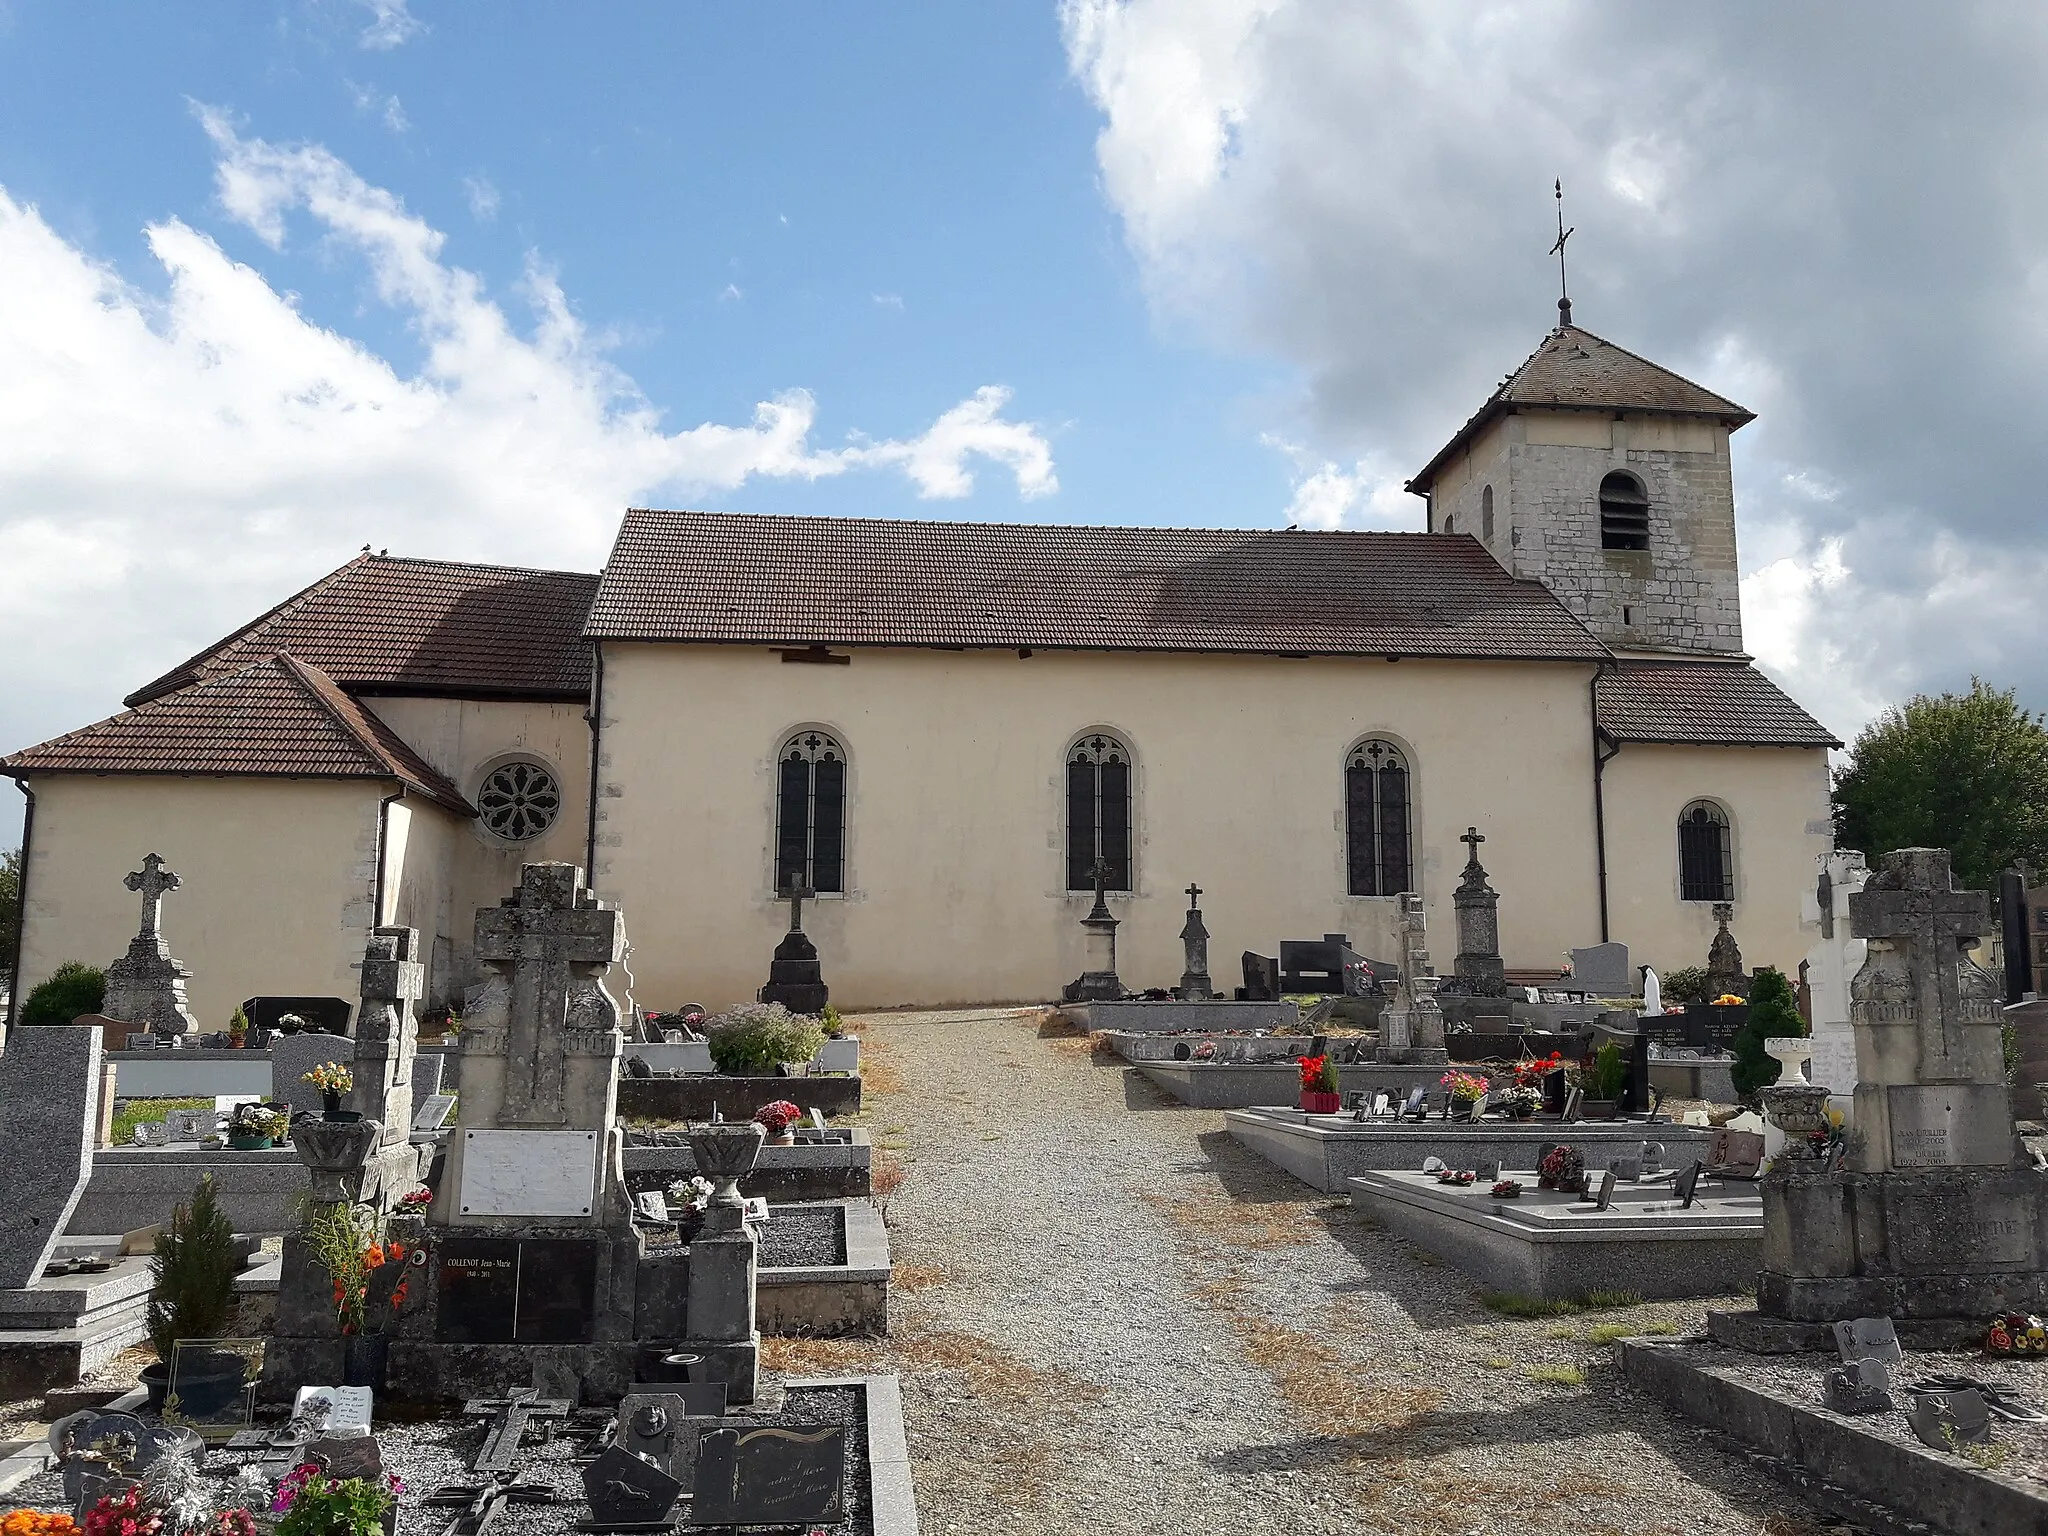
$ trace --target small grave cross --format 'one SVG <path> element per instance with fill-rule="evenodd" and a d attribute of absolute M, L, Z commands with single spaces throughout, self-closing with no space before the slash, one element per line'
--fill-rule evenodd
<path fill-rule="evenodd" d="M 1487 840 L 1485 836 L 1477 832 L 1476 827 L 1468 827 L 1468 831 L 1458 840 L 1468 845 L 1468 864 L 1475 864 L 1479 863 L 1477 855 L 1478 845 Z"/>
<path fill-rule="evenodd" d="M 783 893 L 790 901 L 791 906 L 789 931 L 793 933 L 801 932 L 801 910 L 803 901 L 816 894 L 801 875 L 795 875 L 786 883 Z"/>
<path fill-rule="evenodd" d="M 496 1414 L 497 1418 L 472 1464 L 473 1470 L 486 1474 L 508 1473 L 516 1465 L 521 1442 L 529 1423 L 536 1418 L 565 1418 L 573 1411 L 573 1404 L 566 1400 L 540 1398 L 537 1389 L 526 1389 L 501 1399 L 475 1399 L 465 1403 L 464 1413 L 470 1415 Z"/>
<path fill-rule="evenodd" d="M 508 1470 L 487 1475 L 474 1484 L 448 1484 L 424 1496 L 421 1501 L 426 1506 L 462 1506 L 461 1511 L 444 1531 L 443 1536 L 485 1536 L 498 1514 L 507 1503 L 546 1504 L 559 1502 L 560 1496 L 553 1488 L 532 1478 L 525 1470 Z"/>
<path fill-rule="evenodd" d="M 125 887 L 142 895 L 142 912 L 140 934 L 152 937 L 159 932 L 160 906 L 163 895 L 181 888 L 180 876 L 165 867 L 163 859 L 153 851 L 144 857 L 142 870 L 128 874 L 124 881 Z"/>
<path fill-rule="evenodd" d="M 1186 888 L 1185 894 L 1189 896 L 1191 909 L 1198 906 L 1198 900 L 1203 891 L 1199 885 L 1191 882 L 1190 886 Z"/>

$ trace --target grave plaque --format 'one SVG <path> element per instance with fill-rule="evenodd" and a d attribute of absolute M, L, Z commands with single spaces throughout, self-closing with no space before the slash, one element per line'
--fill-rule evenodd
<path fill-rule="evenodd" d="M 214 1110 L 172 1109 L 167 1113 L 165 1121 L 167 1139 L 171 1142 L 195 1142 L 214 1134 L 218 1124 L 218 1115 Z"/>
<path fill-rule="evenodd" d="M 1681 1209 L 1689 1209 L 1695 1201 L 1698 1181 L 1703 1170 L 1703 1163 L 1695 1158 L 1676 1180 L 1674 1191 L 1678 1197 Z"/>
<path fill-rule="evenodd" d="M 619 1404 L 616 1444 L 655 1463 L 685 1486 L 693 1485 L 701 1440 L 707 1431 L 719 1427 L 715 1418 L 690 1416 L 685 1398 L 679 1393 L 629 1394 Z"/>
<path fill-rule="evenodd" d="M 1889 1367 L 1882 1359 L 1864 1358 L 1830 1369 L 1824 1374 L 1823 1399 L 1829 1408 L 1846 1416 L 1894 1411 L 1896 1405 L 1891 1394 Z"/>
<path fill-rule="evenodd" d="M 1927 1192 L 1899 1192 L 1888 1202 L 1889 1230 L 1898 1258 L 1905 1266 L 1950 1273 L 1960 1268 L 1992 1272 L 2029 1269 L 2035 1264 L 2034 1210 L 2030 1205 L 1985 1199 L 1974 1190 Z"/>
<path fill-rule="evenodd" d="M 0 1063 L 0 1125 L 6 1133 L 0 1144 L 0 1190 L 5 1190 L 5 1205 L 0 1207 L 0 1288 L 27 1287 L 40 1276 L 91 1177 L 103 1036 L 95 1029 L 54 1026 L 23 1026 L 10 1031 Z"/>
<path fill-rule="evenodd" d="M 1892 1086 L 1887 1089 L 1893 1167 L 1904 1168 L 1979 1166 L 2008 1166 L 2013 1162 L 2012 1121 L 2007 1089 L 1996 1085 L 1945 1084 L 1928 1086 Z"/>
<path fill-rule="evenodd" d="M 440 1253 L 437 1337 L 442 1342 L 482 1344 L 514 1342 L 521 1246 L 515 1239 L 449 1237 L 442 1243 Z"/>
<path fill-rule="evenodd" d="M 454 1095 L 432 1094 L 422 1099 L 413 1121 L 412 1129 L 417 1132 L 431 1133 L 442 1129 L 456 1103 Z"/>
<path fill-rule="evenodd" d="M 596 1531 L 626 1528 L 663 1528 L 684 1485 L 648 1459 L 616 1444 L 607 1447 L 583 1472 L 586 1495 L 591 1507 L 591 1520 L 579 1523 L 578 1529 Z"/>
<path fill-rule="evenodd" d="M 1603 1171 L 1594 1199 L 1595 1210 L 1606 1211 L 1610 1206 L 1616 1182 L 1616 1176 L 1614 1168 L 1610 1167 Z"/>
<path fill-rule="evenodd" d="M 1868 1358 L 1894 1364 L 1903 1361 L 1903 1351 L 1891 1317 L 1867 1317 L 1840 1321 L 1833 1324 L 1833 1332 L 1841 1360 L 1846 1364 Z"/>
<path fill-rule="evenodd" d="M 360 1434 L 348 1436 L 328 1436 L 311 1441 L 305 1449 L 305 1460 L 326 1467 L 329 1476 L 337 1480 L 355 1478 L 372 1479 L 383 1473 L 380 1444 L 372 1434 Z"/>
<path fill-rule="evenodd" d="M 536 1239 L 520 1243 L 516 1342 L 537 1344 L 586 1343 L 592 1339 L 595 1325 L 598 1243 L 571 1239 Z"/>
<path fill-rule="evenodd" d="M 728 1384 L 724 1382 L 698 1382 L 653 1380 L 636 1383 L 637 1390 L 681 1398 L 685 1416 L 692 1418 L 722 1418 L 726 1412 L 728 1399 Z"/>
<path fill-rule="evenodd" d="M 466 1216 L 529 1218 L 590 1216 L 594 1200 L 598 1133 L 590 1130 L 466 1130 L 460 1176 L 460 1212 Z"/>
<path fill-rule="evenodd" d="M 1426 1107 L 1427 1091 L 1425 1087 L 1418 1086 L 1412 1089 L 1401 1112 L 1402 1116 L 1420 1119 L 1426 1117 Z"/>
<path fill-rule="evenodd" d="M 1991 1436 L 1988 1410 L 1980 1394 L 1973 1390 L 1943 1392 L 1923 1391 L 1913 1393 L 1908 1415 L 1909 1424 L 1922 1442 L 1935 1449 L 1953 1452 L 1958 1444 L 1988 1442 Z"/>
<path fill-rule="evenodd" d="M 810 1522 L 833 1523 L 842 1518 L 845 1429 L 839 1426 L 797 1426 L 789 1428 L 765 1428 L 744 1432 L 717 1430 L 705 1436 L 698 1463 L 692 1523 L 699 1525 L 784 1525 Z"/>
<path fill-rule="evenodd" d="M 139 1147 L 160 1147 L 166 1145 L 168 1141 L 165 1124 L 161 1121 L 142 1121 L 134 1126 L 131 1135 L 132 1144 Z"/>
<path fill-rule="evenodd" d="M 335 1430 L 358 1427 L 368 1431 L 372 1420 L 374 1390 L 369 1387 L 323 1386 L 304 1386 L 296 1394 L 293 1407 L 293 1418 L 303 1417 L 323 1429 Z"/>

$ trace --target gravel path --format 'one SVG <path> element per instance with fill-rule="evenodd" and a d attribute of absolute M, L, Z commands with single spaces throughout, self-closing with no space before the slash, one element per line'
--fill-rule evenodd
<path fill-rule="evenodd" d="M 1534 1321 L 1496 1317 L 1463 1278 L 1235 1146 L 1219 1112 L 1184 1110 L 1078 1039 L 1046 1036 L 1036 1013 L 881 1014 L 862 1020 L 872 1133 L 907 1173 L 890 1206 L 898 1278 L 888 1342 L 780 1341 L 770 1359 L 791 1369 L 883 1368 L 902 1372 L 921 1523 L 930 1536 L 1061 1531 L 1356 1533 L 1424 1528 L 1445 1533 L 1801 1533 L 1832 1529 L 1709 1437 L 1616 1381 L 1600 1330 L 1692 1332 L 1701 1308 L 1677 1303 Z"/>

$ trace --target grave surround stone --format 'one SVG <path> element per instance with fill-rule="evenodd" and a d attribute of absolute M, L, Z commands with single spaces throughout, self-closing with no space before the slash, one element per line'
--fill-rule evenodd
<path fill-rule="evenodd" d="M 0 1214 L 0 1290 L 26 1288 L 40 1277 L 90 1179 L 97 1131 L 102 1038 L 99 1030 L 66 1026 L 25 1026 L 13 1030 L 0 1059 L 0 1190 L 7 1192 Z"/>
<path fill-rule="evenodd" d="M 103 1013 L 167 1038 L 185 1035 L 197 1028 L 185 994 L 191 972 L 172 956 L 160 928 L 162 897 L 182 887 L 180 877 L 168 868 L 156 852 L 145 855 L 142 869 L 126 875 L 124 885 L 141 896 L 141 927 L 124 955 L 107 966 Z"/>

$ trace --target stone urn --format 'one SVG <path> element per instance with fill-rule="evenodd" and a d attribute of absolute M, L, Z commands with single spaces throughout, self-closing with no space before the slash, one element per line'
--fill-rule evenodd
<path fill-rule="evenodd" d="M 1763 1042 L 1766 1053 L 1781 1063 L 1781 1071 L 1778 1081 L 1781 1086 L 1791 1086 L 1811 1083 L 1811 1078 L 1806 1066 L 1814 1054 L 1812 1040 L 1807 1037 L 1769 1037 Z"/>
<path fill-rule="evenodd" d="M 1810 1159 L 1821 1155 L 1810 1138 L 1828 1129 L 1827 1110 L 1829 1091 L 1825 1086 L 1807 1082 L 1801 1077 L 1792 1077 L 1759 1091 L 1767 1121 L 1786 1137 L 1786 1147 L 1781 1155 L 1796 1160 Z"/>
<path fill-rule="evenodd" d="M 738 1208 L 744 1203 L 737 1186 L 738 1179 L 755 1167 L 765 1135 L 765 1128 L 756 1121 L 741 1122 L 718 1122 L 691 1129 L 689 1140 L 699 1173 L 715 1185 L 709 1203 Z"/>
<path fill-rule="evenodd" d="M 367 1159 L 381 1142 L 382 1124 L 376 1120 L 335 1121 L 307 1118 L 293 1123 L 292 1144 L 310 1173 L 310 1199 L 317 1203 L 340 1203 L 360 1200 Z"/>

